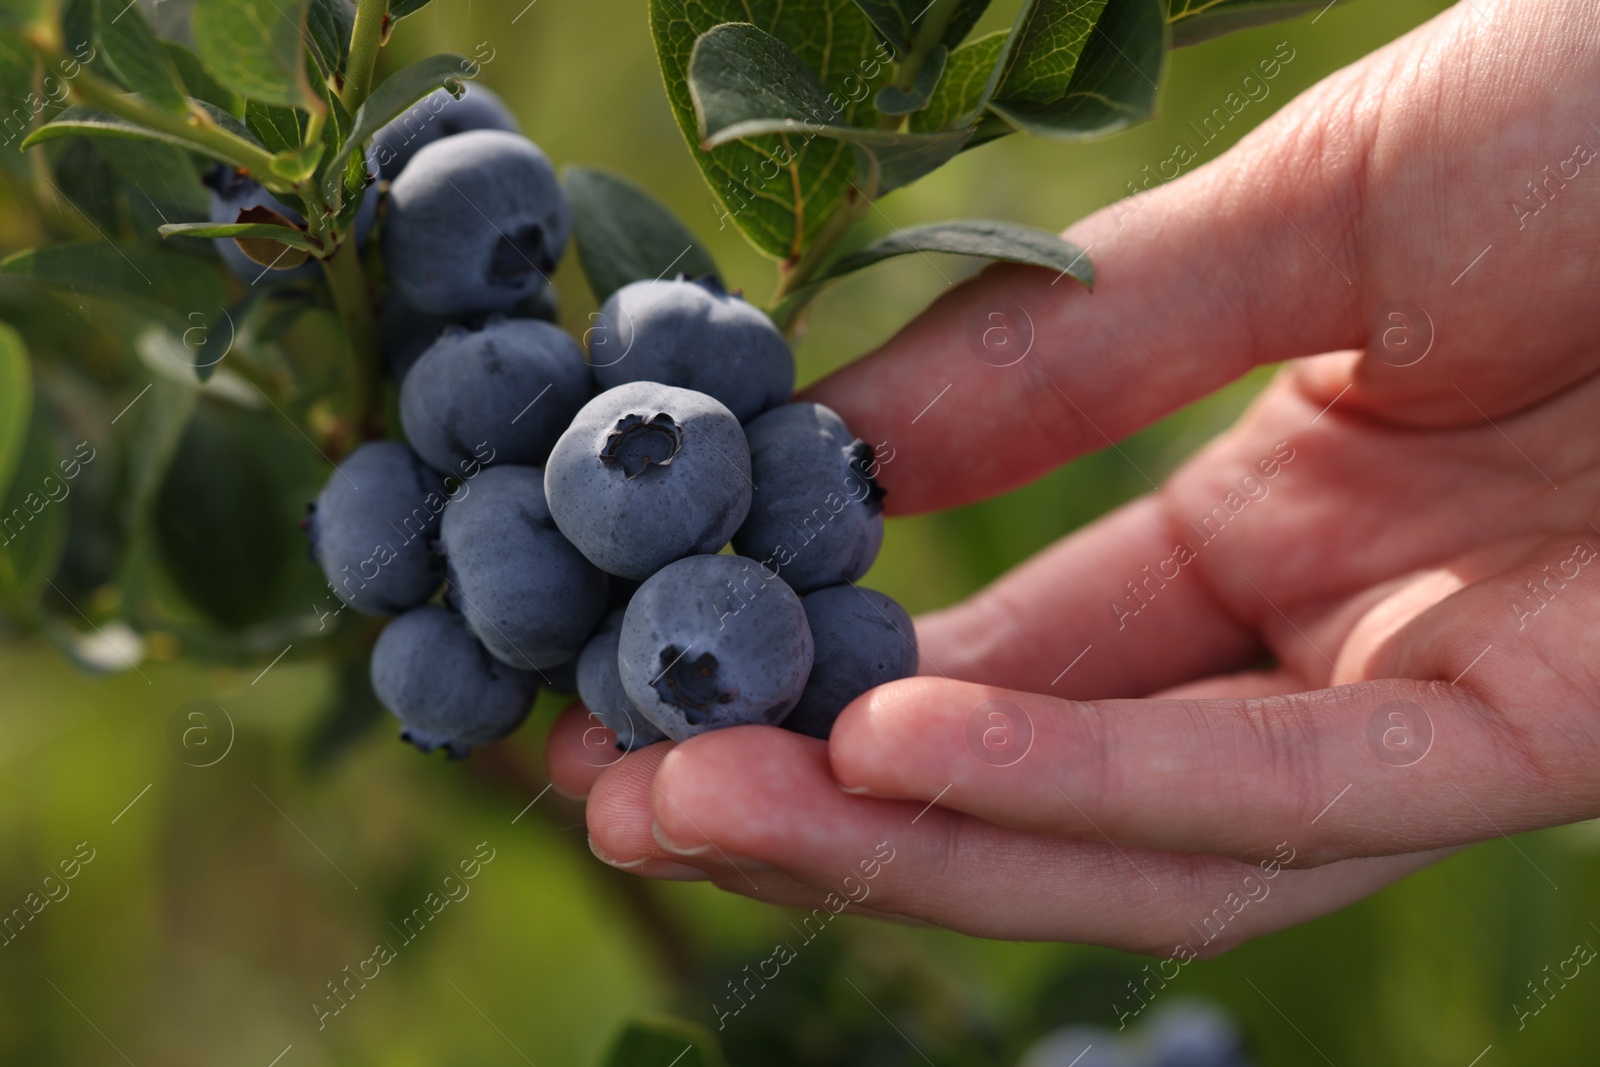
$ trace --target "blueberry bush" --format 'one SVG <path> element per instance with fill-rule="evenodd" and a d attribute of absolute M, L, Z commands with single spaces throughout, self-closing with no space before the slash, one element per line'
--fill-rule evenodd
<path fill-rule="evenodd" d="M 122 0 L 11 0 L 0 13 L 0 77 L 9 111 L 0 121 L 6 190 L 38 207 L 0 274 L 19 293 L 0 328 L 0 607 L 15 630 L 40 636 L 89 671 L 122 671 L 169 644 L 198 661 L 257 668 L 282 655 L 332 664 L 340 680 L 333 713 L 318 727 L 311 758 L 323 760 L 390 708 L 422 747 L 471 748 L 520 724 L 538 687 L 526 674 L 566 666 L 598 716 L 635 743 L 693 732 L 666 710 L 641 722 L 631 711 L 660 700 L 658 650 L 688 623 L 650 611 L 697 571 L 736 570 L 738 557 L 695 557 L 728 544 L 758 560 L 765 538 L 745 512 L 782 523 L 785 493 L 815 497 L 807 477 L 837 481 L 871 461 L 828 409 L 789 402 L 807 309 L 831 284 L 893 257 L 933 251 L 1036 265 L 1093 286 L 1089 255 L 1051 233 L 999 219 L 952 220 L 863 238 L 877 201 L 981 146 L 1014 134 L 1074 142 L 1116 133 L 1153 116 L 1171 48 L 1325 8 L 1298 0 L 1024 0 L 1010 28 L 974 36 L 987 0 L 649 0 L 648 18 L 671 113 L 718 207 L 708 221 L 735 228 L 776 270 L 764 303 L 736 296 L 761 280 L 727 277 L 699 237 L 632 177 L 548 158 L 520 132 L 540 132 L 481 85 L 482 56 L 433 55 L 377 77 L 390 34 L 429 0 L 168 0 L 151 8 Z M 674 542 L 653 525 L 649 559 L 610 536 L 622 521 L 598 489 L 553 490 L 585 477 L 562 443 L 585 426 L 601 448 L 629 390 L 658 399 L 661 384 L 693 393 L 734 438 L 744 424 L 759 499 Z M 726 659 L 752 671 L 739 687 L 768 709 L 799 704 L 806 731 L 823 735 L 856 678 L 904 675 L 906 614 L 886 597 L 868 614 L 836 590 L 867 570 L 883 534 L 864 508 L 847 550 L 786 576 L 794 586 L 759 602 Z M 359 483 L 396 496 L 395 515 L 471 466 L 478 485 L 358 590 L 337 580 L 386 536 L 347 490 Z M 687 1042 L 705 1065 L 721 1061 L 712 1038 L 679 1021 L 647 1020 L 618 1036 L 613 1063 L 666 1063 Z M 510 401 L 537 384 L 553 392 L 493 466 L 452 421 L 522 421 Z M 549 275 L 571 244 L 598 310 L 579 337 L 564 331 Z M 630 331 L 681 313 L 686 300 L 727 321 L 682 343 L 670 322 L 635 352 Z M 509 636 L 495 598 L 583 605 Z M 495 574 L 510 529 L 553 560 L 535 573 Z M 436 541 L 469 592 L 446 608 L 425 605 L 441 586 Z M 637 616 L 623 616 L 600 571 L 643 583 Z M 549 507 L 537 515 L 497 513 L 496 482 Z M 806 670 L 764 661 L 786 642 L 805 646 Z M 672 453 L 681 481 L 694 475 L 695 455 Z M 830 442 L 813 461 L 796 443 Z"/>

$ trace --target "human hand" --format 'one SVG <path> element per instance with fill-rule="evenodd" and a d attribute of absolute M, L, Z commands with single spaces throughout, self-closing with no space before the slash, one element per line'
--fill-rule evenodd
<path fill-rule="evenodd" d="M 1153 492 L 1056 545 L 967 602 L 919 620 L 924 675 L 874 690 L 846 709 L 827 744 L 773 728 L 743 726 L 633 753 L 601 771 L 576 708 L 551 733 L 550 774 L 564 792 L 589 795 L 588 824 L 596 853 L 638 874 L 696 878 L 773 902 L 896 915 L 991 937 L 1085 941 L 1175 956 L 1204 955 L 1340 907 L 1468 842 L 1600 815 L 1599 529 L 1593 504 L 1600 489 L 1600 303 L 1600 12 L 1576 0 L 1468 1 L 1310 90 L 1216 162 L 1070 228 L 1098 268 L 1092 297 L 1031 268 L 998 267 L 947 294 L 885 347 L 811 390 L 868 440 L 891 442 L 897 458 L 882 468 L 892 512 L 952 507 L 1006 490 L 1120 438 L 1261 364 L 1293 359 L 1239 422 Z M 969 344 L 997 314 L 1031 324 L 1031 352 L 1007 367 Z"/>

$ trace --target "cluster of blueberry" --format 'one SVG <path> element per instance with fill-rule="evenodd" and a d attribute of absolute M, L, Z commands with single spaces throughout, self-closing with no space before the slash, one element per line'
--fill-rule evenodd
<path fill-rule="evenodd" d="M 373 688 L 419 749 L 445 748 L 453 757 L 509 733 L 523 720 L 540 684 L 578 694 L 627 749 L 735 724 L 772 723 L 824 738 L 843 707 L 870 687 L 915 673 L 918 658 L 910 619 L 888 596 L 854 586 L 880 550 L 883 528 L 877 456 L 826 406 L 792 401 L 795 367 L 787 342 L 765 314 L 710 278 L 637 281 L 608 296 L 584 347 L 548 320 L 548 281 L 572 230 L 569 208 L 551 165 L 485 90 L 471 90 L 482 116 L 443 109 L 454 121 L 400 159 L 388 186 L 381 240 L 390 283 L 385 314 L 389 368 L 400 380 L 399 413 L 407 440 L 365 443 L 338 465 L 305 522 L 314 556 L 342 601 L 364 614 L 395 615 L 373 650 Z"/>

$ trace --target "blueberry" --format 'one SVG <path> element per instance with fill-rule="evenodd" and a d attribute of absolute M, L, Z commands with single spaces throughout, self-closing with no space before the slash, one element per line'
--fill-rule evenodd
<path fill-rule="evenodd" d="M 673 281 L 637 281 L 618 290 L 605 301 L 589 333 L 590 359 L 596 380 L 603 389 L 634 381 L 653 381 L 703 392 L 723 403 L 742 423 L 791 398 L 796 370 L 787 342 L 768 316 L 736 295 L 728 294 L 714 277 L 688 281 L 680 277 Z"/>
<path fill-rule="evenodd" d="M 210 191 L 210 222 L 230 224 L 236 222 L 241 211 L 254 207 L 265 207 L 282 215 L 292 223 L 303 227 L 305 221 L 302 214 L 278 200 L 262 186 L 243 172 L 219 163 L 210 170 L 203 181 Z M 213 244 L 229 270 L 239 281 L 252 285 L 314 277 L 319 273 L 318 263 L 310 260 L 290 269 L 269 268 L 250 259 L 233 238 L 218 238 Z M 367 184 L 355 221 L 355 239 L 358 244 L 365 240 L 375 222 L 379 198 L 377 183 Z M 369 169 L 374 165 L 369 154 Z"/>
<path fill-rule="evenodd" d="M 663 568 L 644 583 L 625 610 L 618 652 L 619 668 L 625 692 L 639 712 L 676 742 L 709 730 L 744 724 L 778 724 L 798 702 L 813 663 L 814 645 L 801 600 L 784 582 L 752 560 L 732 555 L 701 555 L 682 559 Z"/>
<path fill-rule="evenodd" d="M 567 542 L 551 520 L 545 500 L 542 470 L 508 465 L 488 468 L 464 484 L 464 492 L 444 511 L 439 544 L 447 563 L 447 600 L 461 612 L 469 630 L 498 659 L 519 669 L 532 670 L 556 665 L 576 655 L 605 612 L 606 577 Z"/>
<path fill-rule="evenodd" d="M 322 568 L 332 588 L 345 603 L 366 615 L 396 614 L 426 602 L 438 588 L 442 577 L 432 547 L 447 500 L 439 477 L 403 444 L 391 440 L 364 444 L 340 463 L 311 508 L 305 525 L 313 558 Z"/>
<path fill-rule="evenodd" d="M 1154 1047 L 1154 1067 L 1242 1067 L 1246 1062 L 1241 1036 L 1235 1024 L 1224 1010 L 1206 1002 L 1190 1000 L 1165 1006 L 1149 1020 L 1145 1027 L 1147 1040 Z"/>
<path fill-rule="evenodd" d="M 495 315 L 476 331 L 448 325 L 408 373 L 401 387 L 400 415 L 408 440 L 422 458 L 440 471 L 469 476 L 479 464 L 498 463 L 543 465 L 553 445 L 591 394 L 591 384 L 580 346 L 567 333 L 549 323 L 528 319 L 508 319 Z"/>
<path fill-rule="evenodd" d="M 492 313 L 482 313 L 452 318 L 427 314 L 409 307 L 396 291 L 391 290 L 384 298 L 381 316 L 382 356 L 385 369 L 393 381 L 400 384 L 410 368 L 443 332 L 446 327 L 453 324 L 469 329 L 481 329 Z M 559 323 L 559 299 L 555 286 L 551 284 L 505 313 L 505 318 L 534 319 L 555 324 Z"/>
<path fill-rule="evenodd" d="M 537 679 L 531 674 L 513 669 L 491 657 L 451 613 L 437 606 L 425 606 L 407 612 L 385 627 L 372 652 L 371 680 L 379 701 L 403 723 L 402 737 L 425 753 L 443 746 L 452 758 L 463 758 L 473 746 L 489 743 L 509 734 L 523 721 L 537 693 Z"/>
<path fill-rule="evenodd" d="M 839 713 L 854 699 L 875 686 L 915 675 L 919 661 L 914 628 L 904 608 L 887 596 L 871 589 L 842 585 L 820 589 L 801 598 L 814 642 L 814 664 L 799 702 L 783 723 L 784 728 L 826 740 Z"/>
<path fill-rule="evenodd" d="M 784 405 L 760 416 L 746 426 L 755 489 L 748 517 L 733 538 L 734 549 L 778 571 L 793 588 L 802 593 L 858 579 L 867 572 L 882 545 L 882 490 L 872 476 L 876 468 L 871 447 L 853 436 L 837 414 L 821 404 L 801 402 Z"/>
<path fill-rule="evenodd" d="M 474 130 L 487 129 L 519 133 L 520 129 L 515 118 L 498 95 L 483 86 L 468 82 L 461 97 L 454 97 L 445 89 L 436 89 L 377 132 L 370 147 L 381 177 L 393 181 L 419 149 L 440 139 Z"/>
<path fill-rule="evenodd" d="M 623 688 L 618 659 L 618 650 L 624 612 L 619 610 L 609 613 L 590 639 L 577 659 L 577 690 L 585 707 L 616 735 L 616 747 L 626 753 L 665 739 L 664 735 L 636 709 Z"/>
<path fill-rule="evenodd" d="M 608 573 L 643 580 L 676 558 L 719 550 L 744 519 L 751 497 L 749 457 L 744 434 L 732 413 L 715 399 L 695 391 L 638 381 L 603 392 L 583 407 L 552 450 L 546 470 L 546 491 L 556 523 L 585 556 Z"/>
<path fill-rule="evenodd" d="M 1147 1061 L 1135 1054 L 1111 1030 L 1089 1026 L 1068 1026 L 1045 1035 L 1028 1050 L 1020 1062 L 1019 1067 L 1148 1067 Z"/>
<path fill-rule="evenodd" d="M 564 252 L 571 226 L 569 207 L 548 158 L 536 145 L 519 135 L 497 130 L 475 130 L 439 140 L 420 149 L 391 186 L 383 250 L 391 282 L 411 306 L 425 313 L 448 316 L 508 310 L 539 292 Z"/>

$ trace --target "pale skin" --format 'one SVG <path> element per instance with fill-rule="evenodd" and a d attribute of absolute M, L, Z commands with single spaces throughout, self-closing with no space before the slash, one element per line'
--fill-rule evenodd
<path fill-rule="evenodd" d="M 1088 942 L 1169 956 L 1185 942 L 1202 956 L 1337 909 L 1474 842 L 1600 815 L 1600 228 L 1600 150 L 1600 9 L 1583 0 L 1470 0 L 1315 86 L 1218 160 L 1067 230 L 1099 270 L 1093 295 L 1037 269 L 999 266 L 943 296 L 885 346 L 811 389 L 867 440 L 892 442 L 896 458 L 881 471 L 893 514 L 953 507 L 1010 489 L 1138 429 L 1262 364 L 1289 361 L 1243 417 L 1151 493 L 1063 540 L 967 601 L 917 620 L 923 675 L 870 691 L 844 711 L 827 743 L 768 727 L 741 727 L 636 751 L 608 766 L 581 706 L 568 711 L 550 736 L 549 771 L 559 790 L 587 797 L 591 845 L 602 859 L 646 877 L 697 878 L 773 903 L 816 907 L 887 840 L 895 849 L 857 910 L 993 937 Z M 1033 729 L 1028 754 L 1006 767 L 978 758 L 967 737 L 973 710 L 995 699 L 1020 707 Z M 1001 369 L 974 356 L 969 325 L 1013 304 L 1027 309 L 1037 335 L 1027 358 Z M 1263 899 L 1236 910 L 1215 938 L 1194 926 L 1262 873 L 1261 862 L 1293 853 Z M 1235 495 L 1247 474 L 1260 489 L 1210 542 L 1184 527 Z M 1396 335 L 1381 309 L 1401 299 L 1425 310 L 1434 338 L 1419 363 L 1423 319 Z M 1124 584 L 1163 574 L 1138 613 Z M 911 425 L 946 382 L 953 389 Z"/>

